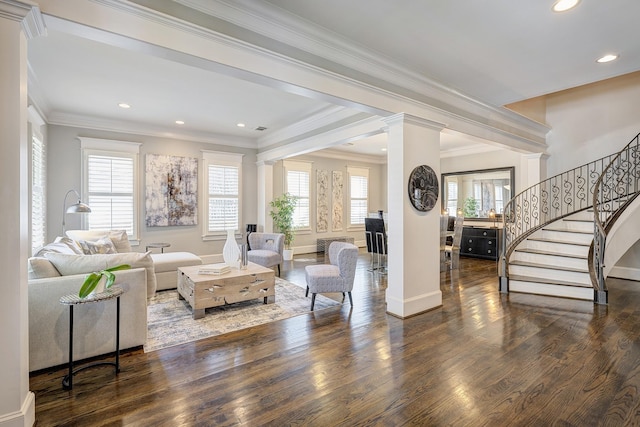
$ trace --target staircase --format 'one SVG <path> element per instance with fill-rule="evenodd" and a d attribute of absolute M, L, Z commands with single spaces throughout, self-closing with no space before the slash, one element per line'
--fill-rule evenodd
<path fill-rule="evenodd" d="M 588 255 L 590 246 L 593 240 L 593 211 L 584 210 L 551 223 L 534 232 L 519 244 L 512 254 L 509 263 L 509 287 L 511 291 L 588 300 L 592 300 L 594 296 L 589 271 Z"/>
<path fill-rule="evenodd" d="M 604 274 L 604 255 L 606 248 L 608 231 L 639 193 L 640 189 L 640 133 L 619 152 L 547 179 L 525 190 L 509 201 L 504 210 L 502 251 L 499 265 L 500 291 L 504 293 L 512 291 L 590 300 L 602 304 L 607 304 L 607 292 Z"/>

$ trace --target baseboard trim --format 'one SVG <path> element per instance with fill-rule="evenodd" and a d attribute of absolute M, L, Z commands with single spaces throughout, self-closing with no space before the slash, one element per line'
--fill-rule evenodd
<path fill-rule="evenodd" d="M 35 394 L 32 392 L 28 392 L 26 396 L 20 411 L 8 414 L 0 415 L 0 427 L 32 427 L 35 423 Z"/>
<path fill-rule="evenodd" d="M 390 315 L 401 319 L 405 319 L 442 307 L 442 292 L 439 290 L 424 294 L 404 300 L 397 299 L 387 294 L 386 299 L 387 308 L 386 313 Z"/>

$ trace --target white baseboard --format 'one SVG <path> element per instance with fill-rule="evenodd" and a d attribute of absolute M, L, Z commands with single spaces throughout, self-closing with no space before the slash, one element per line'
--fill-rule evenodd
<path fill-rule="evenodd" d="M 386 297 L 387 309 L 387 313 L 402 319 L 431 310 L 442 306 L 442 292 L 438 290 L 407 299 L 401 300 L 391 296 L 387 293 Z"/>
<path fill-rule="evenodd" d="M 629 280 L 640 281 L 640 269 L 628 267 L 621 267 L 615 266 L 609 271 L 608 277 L 624 279 Z"/>
<path fill-rule="evenodd" d="M 13 413 L 5 414 L 0 414 L 0 427 L 32 427 L 35 423 L 35 394 L 32 392 L 28 392 L 20 410 Z"/>

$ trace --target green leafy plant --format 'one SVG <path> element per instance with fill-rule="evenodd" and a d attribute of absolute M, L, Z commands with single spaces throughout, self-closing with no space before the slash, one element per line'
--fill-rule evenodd
<path fill-rule="evenodd" d="M 278 231 L 284 234 L 284 245 L 289 250 L 294 239 L 293 215 L 297 204 L 297 199 L 288 193 L 284 193 L 270 202 L 271 209 L 270 215 Z"/>
<path fill-rule="evenodd" d="M 472 197 L 468 197 L 464 202 L 464 216 L 467 217 L 477 217 L 478 201 Z"/>
<path fill-rule="evenodd" d="M 114 283 L 116 278 L 113 272 L 116 271 L 129 269 L 132 267 L 127 264 L 120 265 L 105 269 L 98 272 L 92 272 L 86 277 L 84 282 L 80 289 L 79 294 L 79 298 L 86 298 L 91 292 L 95 290 L 102 277 L 106 276 L 105 289 L 110 288 Z"/>

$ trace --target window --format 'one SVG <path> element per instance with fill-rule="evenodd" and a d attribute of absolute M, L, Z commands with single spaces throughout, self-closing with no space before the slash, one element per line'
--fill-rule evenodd
<path fill-rule="evenodd" d="M 307 162 L 302 162 L 284 161 L 285 176 L 286 178 L 285 186 L 288 193 L 296 198 L 296 205 L 293 217 L 293 224 L 296 229 L 310 229 L 310 177 L 312 164 Z"/>
<path fill-rule="evenodd" d="M 85 138 L 81 138 L 84 163 L 84 171 L 83 193 L 87 203 L 91 209 L 91 214 L 84 216 L 88 229 L 111 229 L 126 230 L 130 240 L 138 240 L 138 230 L 138 153 L 140 144 L 118 141 L 113 141 Z"/>
<path fill-rule="evenodd" d="M 369 173 L 368 169 L 351 167 L 347 168 L 349 178 L 350 216 L 350 226 L 359 226 L 364 225 L 364 220 L 367 216 L 368 208 L 368 183 Z"/>
<path fill-rule="evenodd" d="M 203 151 L 203 160 L 205 171 L 205 185 L 207 200 L 204 216 L 207 220 L 204 225 L 204 235 L 207 236 L 224 234 L 226 230 L 240 230 L 241 210 L 241 196 L 242 154 Z"/>
<path fill-rule="evenodd" d="M 458 203 L 457 201 L 458 197 L 458 182 L 451 180 L 447 180 L 447 204 L 446 209 L 448 209 L 449 215 L 457 215 L 457 211 Z"/>
<path fill-rule="evenodd" d="M 39 248 L 46 244 L 46 207 L 47 203 L 46 196 L 46 147 L 44 139 L 39 129 L 45 124 L 33 107 L 29 107 L 29 119 L 31 134 L 31 206 L 30 217 L 31 245 L 32 255 Z"/>

